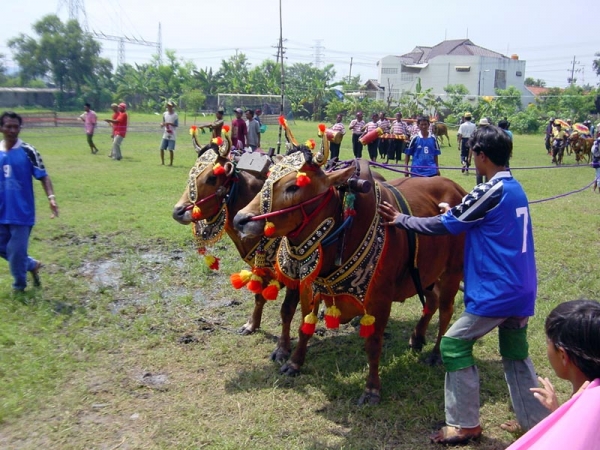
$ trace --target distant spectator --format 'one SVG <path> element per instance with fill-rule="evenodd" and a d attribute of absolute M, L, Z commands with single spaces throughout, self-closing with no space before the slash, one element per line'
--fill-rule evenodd
<path fill-rule="evenodd" d="M 223 120 L 224 113 L 224 109 L 221 105 L 217 110 L 215 116 L 215 121 L 208 126 L 211 131 L 212 138 L 220 137 L 222 133 L 222 128 L 224 124 L 224 118 Z"/>
<path fill-rule="evenodd" d="M 232 122 L 232 143 L 234 147 L 240 150 L 246 148 L 247 136 L 248 133 L 246 123 L 242 117 L 243 112 L 241 108 L 234 109 L 235 117 Z"/>
<path fill-rule="evenodd" d="M 335 132 L 341 133 L 342 137 L 346 132 L 345 127 L 342 121 L 343 117 L 342 114 L 336 114 L 336 122 L 331 126 L 331 130 Z M 330 142 L 330 159 L 339 158 L 340 149 L 341 145 L 341 139 L 339 143 Z"/>
<path fill-rule="evenodd" d="M 95 112 L 91 109 L 91 105 L 89 103 L 85 103 L 84 108 L 84 113 L 79 116 L 79 119 L 83 121 L 85 125 L 85 131 L 87 138 L 87 142 L 90 147 L 92 155 L 98 153 L 98 150 L 93 141 L 93 137 L 95 129 L 97 125 L 97 116 Z"/>
<path fill-rule="evenodd" d="M 255 115 L 254 119 L 258 122 L 259 126 L 262 126 L 262 119 L 261 121 L 262 110 L 259 108 L 258 107 L 255 111 Z"/>
<path fill-rule="evenodd" d="M 513 134 L 509 129 L 510 123 L 505 119 L 503 119 L 498 122 L 498 127 L 504 130 L 505 133 L 509 136 L 512 141 L 513 139 Z"/>
<path fill-rule="evenodd" d="M 173 166 L 174 153 L 176 142 L 176 129 L 178 126 L 178 116 L 174 109 L 176 104 L 172 101 L 168 101 L 166 105 L 167 109 L 163 114 L 163 119 L 161 126 L 164 130 L 161 143 L 160 150 L 161 164 L 164 165 L 164 151 L 168 149 L 170 158 L 170 166 Z"/>
<path fill-rule="evenodd" d="M 386 118 L 385 112 L 379 112 L 378 124 L 379 128 L 381 128 L 384 134 L 390 134 L 391 125 L 390 121 Z M 388 151 L 390 142 L 389 139 L 379 139 L 378 148 L 380 157 L 383 159 L 388 157 Z"/>
<path fill-rule="evenodd" d="M 414 136 L 411 140 L 408 148 L 404 151 L 405 155 L 406 177 L 409 176 L 408 168 L 412 157 L 413 161 L 409 175 L 432 177 L 431 176 L 440 176 L 438 157 L 441 153 L 436 138 L 429 131 L 430 122 L 428 117 L 422 116 L 417 119 L 417 123 L 420 131 L 418 135 Z"/>
<path fill-rule="evenodd" d="M 393 139 L 388 149 L 386 164 L 389 163 L 390 159 L 394 160 L 397 165 L 401 159 L 408 140 L 410 136 L 408 125 L 402 119 L 402 113 L 398 111 L 395 115 L 395 119 L 392 124 L 391 133 L 395 135 L 403 135 L 405 139 Z"/>
<path fill-rule="evenodd" d="M 351 121 L 348 128 L 352 131 L 352 138 L 353 154 L 355 158 L 361 158 L 362 156 L 363 146 L 359 139 L 363 132 L 363 130 L 366 124 L 363 119 L 363 113 L 359 111 L 356 114 L 356 118 Z"/>
<path fill-rule="evenodd" d="M 114 160 L 122 160 L 121 145 L 126 136 L 128 123 L 128 116 L 126 112 L 127 107 L 125 103 L 120 103 L 118 106 L 118 111 L 119 113 L 116 119 L 106 119 L 107 122 L 113 125 L 113 131 L 114 135 L 111 156 Z"/>
<path fill-rule="evenodd" d="M 466 112 L 463 117 L 463 123 L 459 127 L 457 135 L 459 139 L 461 164 L 461 172 L 467 174 L 469 173 L 469 168 L 471 164 L 472 156 L 469 145 L 469 140 L 470 138 L 476 130 L 476 125 L 472 121 L 472 116 L 470 112 Z"/>
<path fill-rule="evenodd" d="M 247 136 L 247 144 L 249 148 L 253 151 L 260 147 L 260 126 L 258 122 L 254 118 L 254 111 L 248 108 L 245 112 L 246 116 Z"/>
<path fill-rule="evenodd" d="M 113 113 L 111 117 L 112 120 L 116 120 L 120 113 L 119 114 L 118 104 L 112 102 L 111 107 Z M 114 126 L 111 122 L 111 141 L 114 140 Z M 109 156 L 111 159 L 113 156 L 112 151 L 112 147 Z"/>

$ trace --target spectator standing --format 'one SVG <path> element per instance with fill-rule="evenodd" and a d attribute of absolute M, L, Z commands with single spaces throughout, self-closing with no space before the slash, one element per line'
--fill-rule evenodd
<path fill-rule="evenodd" d="M 342 137 L 346 132 L 345 127 L 342 121 L 343 117 L 342 114 L 336 114 L 336 121 L 331 127 L 332 131 L 341 133 Z M 330 159 L 339 158 L 340 149 L 341 145 L 341 139 L 339 143 L 330 142 Z"/>
<path fill-rule="evenodd" d="M 405 176 L 409 177 L 409 164 L 412 156 L 413 161 L 410 172 L 411 175 L 431 177 L 440 175 L 438 157 L 441 153 L 436 138 L 429 131 L 430 122 L 428 117 L 422 116 L 417 119 L 417 124 L 419 128 L 420 132 L 412 138 L 408 147 L 405 151 Z"/>
<path fill-rule="evenodd" d="M 97 116 L 95 112 L 91 109 L 91 105 L 89 103 L 85 103 L 84 108 L 84 113 L 79 116 L 79 119 L 83 121 L 88 144 L 90 147 L 92 155 L 98 153 L 98 150 L 93 141 L 93 137 L 95 129 L 97 125 Z"/>
<path fill-rule="evenodd" d="M 378 138 L 367 144 L 370 161 L 376 162 L 380 139 Z M 366 134 L 378 128 L 379 116 L 377 113 L 373 113 L 372 116 L 371 121 L 365 125 L 364 134 Z"/>
<path fill-rule="evenodd" d="M 224 117 L 224 108 L 219 106 L 215 115 L 215 120 L 209 126 L 211 133 L 212 138 L 221 137 L 222 133 L 222 128 L 224 124 L 223 115 Z"/>
<path fill-rule="evenodd" d="M 405 139 L 392 139 L 388 152 L 387 157 L 386 164 L 388 164 L 390 159 L 395 160 L 395 163 L 398 164 L 402 157 L 403 152 L 406 147 L 406 143 L 409 138 L 410 134 L 408 129 L 408 125 L 402 119 L 402 113 L 398 111 L 395 115 L 395 119 L 392 125 L 391 130 L 392 134 L 397 135 L 403 135 Z"/>
<path fill-rule="evenodd" d="M 356 118 L 351 121 L 348 128 L 352 131 L 352 142 L 353 154 L 355 158 L 361 158 L 362 156 L 363 146 L 359 139 L 362 134 L 366 124 L 363 119 L 363 113 L 359 111 L 356 114 Z"/>
<path fill-rule="evenodd" d="M 247 127 L 245 122 L 242 117 L 243 112 L 241 108 L 236 108 L 234 111 L 236 117 L 232 122 L 232 143 L 234 147 L 240 150 L 246 148 L 247 136 Z"/>
<path fill-rule="evenodd" d="M 472 116 L 470 112 L 466 112 L 463 117 L 464 121 L 459 127 L 457 135 L 459 139 L 461 166 L 462 166 L 461 171 L 463 173 L 468 174 L 469 168 L 472 160 L 469 145 L 468 143 L 470 138 L 476 129 L 476 125 L 472 121 Z"/>
<path fill-rule="evenodd" d="M 597 187 L 600 194 L 600 136 L 594 142 L 591 150 L 592 160 L 592 166 L 595 170 L 595 177 L 593 185 L 593 191 L 595 192 Z"/>
<path fill-rule="evenodd" d="M 121 145 L 126 136 L 128 123 L 128 116 L 126 112 L 127 107 L 125 103 L 120 103 L 118 106 L 118 110 L 119 114 L 117 115 L 116 119 L 106 119 L 107 122 L 113 125 L 113 131 L 114 135 L 111 156 L 114 160 L 122 160 Z"/>
<path fill-rule="evenodd" d="M 31 231 L 35 223 L 35 204 L 32 177 L 40 180 L 49 202 L 52 213 L 51 218 L 58 217 L 59 212 L 51 179 L 47 173 L 41 157 L 35 148 L 19 139 L 22 122 L 22 118 L 14 112 L 4 112 L 0 119 L 0 127 L 4 138 L 0 143 L 0 165 L 3 169 L 0 173 L 0 256 L 8 261 L 13 280 L 13 291 L 18 292 L 24 291 L 27 285 L 27 272 L 32 273 L 34 286 L 40 286 L 39 271 L 43 264 L 28 255 L 28 243 Z"/>
<path fill-rule="evenodd" d="M 260 126 L 259 122 L 254 119 L 254 111 L 251 109 L 247 109 L 245 112 L 246 116 L 247 136 L 247 144 L 249 148 L 253 151 L 260 147 Z"/>
<path fill-rule="evenodd" d="M 551 140 L 553 133 L 553 131 L 554 123 L 555 119 L 551 117 L 546 127 L 545 134 L 545 147 L 547 151 L 547 154 L 550 155 L 551 153 Z"/>
<path fill-rule="evenodd" d="M 255 111 L 255 115 L 254 119 L 258 122 L 260 128 L 261 125 L 262 127 L 262 119 L 261 121 L 262 110 L 259 108 L 258 107 Z"/>
<path fill-rule="evenodd" d="M 119 114 L 118 105 L 119 104 L 113 103 L 111 105 L 111 109 L 113 112 L 111 118 L 111 120 L 116 120 Z M 114 141 L 114 125 L 111 124 L 111 141 Z M 112 145 L 111 147 L 111 151 L 109 155 L 108 154 L 109 158 L 113 158 L 112 149 Z"/>
<path fill-rule="evenodd" d="M 378 123 L 378 127 L 382 129 L 383 134 L 390 134 L 391 124 L 390 122 L 383 111 L 379 113 Z M 381 156 L 382 160 L 388 157 L 388 151 L 390 142 L 389 139 L 381 139 L 380 137 L 378 146 L 379 152 L 380 157 Z"/>
<path fill-rule="evenodd" d="M 486 183 L 477 186 L 456 206 L 435 217 L 416 217 L 399 213 L 391 204 L 384 202 L 378 209 L 386 224 L 428 235 L 460 234 L 464 232 L 466 236 L 464 255 L 464 298 L 465 310 L 445 334 L 441 342 L 441 354 L 446 369 L 445 386 L 445 405 L 446 425 L 431 437 L 431 441 L 442 444 L 461 444 L 480 437 L 482 432 L 480 421 L 479 374 L 472 351 L 477 340 L 498 328 L 500 354 L 512 404 L 518 421 L 523 430 L 529 430 L 549 413 L 529 392 L 537 383 L 534 367 L 528 355 L 527 326 L 529 317 L 534 314 L 537 291 L 537 278 L 532 224 L 527 197 L 522 187 L 505 168 L 512 152 L 512 142 L 501 129 L 488 125 L 477 130 L 471 138 L 470 144 L 476 168 L 490 180 Z"/>
<path fill-rule="evenodd" d="M 164 130 L 161 143 L 160 150 L 161 164 L 164 165 L 164 151 L 168 149 L 170 158 L 170 166 L 173 166 L 174 153 L 176 142 L 176 130 L 178 126 L 178 115 L 174 110 L 176 104 L 172 101 L 168 101 L 166 105 L 167 109 L 163 114 L 163 121 L 161 122 L 161 126 Z"/>

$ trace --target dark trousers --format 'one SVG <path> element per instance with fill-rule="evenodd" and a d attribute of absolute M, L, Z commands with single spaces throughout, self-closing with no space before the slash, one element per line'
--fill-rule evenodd
<path fill-rule="evenodd" d="M 377 160 L 377 156 L 379 144 L 380 139 L 376 139 L 376 140 L 369 144 L 368 145 L 368 150 L 369 156 L 372 161 L 376 161 Z"/>
<path fill-rule="evenodd" d="M 352 138 L 353 154 L 355 158 L 361 158 L 362 156 L 363 147 L 362 143 L 360 143 L 359 139 L 361 135 L 357 134 L 352 134 Z"/>
<path fill-rule="evenodd" d="M 405 140 L 393 139 L 389 144 L 387 155 L 387 159 L 386 164 L 390 160 L 395 160 L 396 164 L 397 164 L 401 161 L 404 150 L 406 146 Z"/>
<path fill-rule="evenodd" d="M 390 140 L 386 139 L 379 139 L 378 150 L 379 148 L 379 155 L 380 155 L 382 159 L 387 157 L 390 144 Z"/>
<path fill-rule="evenodd" d="M 341 144 L 331 143 L 330 141 L 330 157 L 331 159 L 335 158 L 339 158 L 339 156 Z"/>

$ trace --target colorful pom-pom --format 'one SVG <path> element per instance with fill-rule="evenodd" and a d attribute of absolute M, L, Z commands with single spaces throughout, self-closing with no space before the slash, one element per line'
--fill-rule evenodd
<path fill-rule="evenodd" d="M 191 217 L 192 215 L 192 220 L 198 220 L 201 218 L 202 212 L 201 214 L 201 209 L 196 205 L 195 205 L 192 210 Z"/>
<path fill-rule="evenodd" d="M 215 137 L 217 138 L 213 138 L 211 142 L 219 146 L 221 146 L 223 143 L 223 139 L 220 137 Z"/>
<path fill-rule="evenodd" d="M 252 272 L 248 270 L 242 270 L 238 273 L 235 273 L 230 276 L 230 281 L 232 285 L 235 289 L 239 289 L 246 285 L 250 280 Z"/>
<path fill-rule="evenodd" d="M 275 225 L 271 222 L 266 222 L 265 226 L 264 227 L 264 233 L 266 237 L 270 237 L 275 233 L 276 229 Z"/>
<path fill-rule="evenodd" d="M 262 291 L 263 280 L 260 276 L 254 273 L 250 276 L 250 280 L 247 285 L 248 290 L 256 294 L 261 293 Z"/>
<path fill-rule="evenodd" d="M 193 124 L 190 128 L 189 132 L 191 136 L 196 136 L 198 131 L 198 127 L 194 125 Z"/>
<path fill-rule="evenodd" d="M 230 130 L 230 126 L 225 124 L 224 126 L 223 124 L 222 130 L 223 132 L 228 133 Z"/>
<path fill-rule="evenodd" d="M 325 314 L 325 318 L 324 316 L 326 327 L 329 329 L 335 329 L 339 328 L 341 312 L 334 304 L 326 309 Z"/>
<path fill-rule="evenodd" d="M 212 255 L 205 255 L 204 259 L 205 263 L 211 270 L 215 270 L 215 271 L 219 270 L 219 264 L 220 260 L 219 258 Z"/>
<path fill-rule="evenodd" d="M 284 127 L 285 128 L 287 127 L 287 123 L 285 117 L 282 115 L 280 115 L 278 119 L 280 125 Z"/>
<path fill-rule="evenodd" d="M 213 168 L 213 174 L 217 176 L 222 175 L 225 173 L 225 168 L 219 163 L 217 163 Z"/>
<path fill-rule="evenodd" d="M 325 133 L 326 127 L 326 125 L 322 123 L 321 122 L 318 126 L 319 134 L 320 132 L 319 136 L 321 136 Z"/>
<path fill-rule="evenodd" d="M 314 139 L 308 139 L 305 143 L 306 146 L 312 150 L 314 150 L 316 146 L 316 143 Z"/>
<path fill-rule="evenodd" d="M 277 297 L 279 293 L 281 287 L 280 283 L 276 280 L 271 280 L 262 292 L 263 297 L 267 300 L 276 300 Z"/>
<path fill-rule="evenodd" d="M 368 314 L 364 314 L 360 321 L 361 328 L 360 326 L 359 336 L 366 338 L 370 336 L 374 333 L 374 329 L 375 317 Z"/>
<path fill-rule="evenodd" d="M 301 329 L 302 332 L 308 335 L 310 335 L 314 334 L 316 326 L 317 320 L 318 320 L 316 315 L 312 312 L 311 313 L 305 316 L 304 319 Z"/>
<path fill-rule="evenodd" d="M 296 179 L 296 184 L 298 187 L 302 187 L 307 185 L 310 184 L 311 180 L 304 172 L 298 172 Z"/>

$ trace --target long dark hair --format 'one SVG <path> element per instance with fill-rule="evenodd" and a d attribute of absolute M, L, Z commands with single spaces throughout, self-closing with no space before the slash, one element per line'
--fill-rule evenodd
<path fill-rule="evenodd" d="M 546 335 L 556 347 L 563 348 L 576 367 L 590 380 L 600 377 L 600 302 L 582 299 L 563 303 L 554 308 L 546 319 L 545 326 Z"/>

